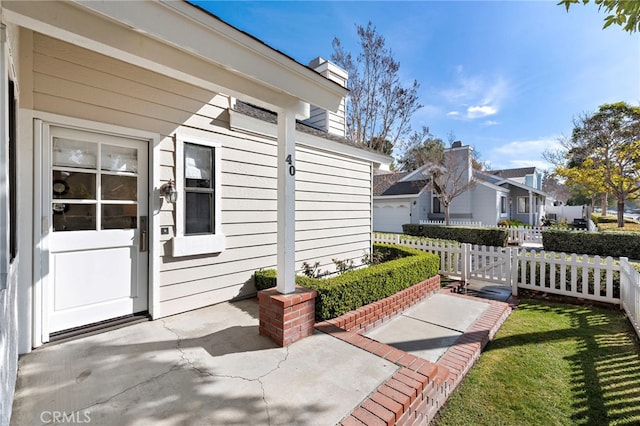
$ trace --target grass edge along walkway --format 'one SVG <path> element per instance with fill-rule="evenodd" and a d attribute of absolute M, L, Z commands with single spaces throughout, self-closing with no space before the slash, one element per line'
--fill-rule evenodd
<path fill-rule="evenodd" d="M 622 311 L 607 308 L 562 304 L 538 300 L 524 299 L 505 322 L 493 340 L 488 344 L 479 361 L 452 395 L 433 423 L 438 426 L 461 425 L 624 425 L 640 424 L 640 346 L 636 335 Z"/>

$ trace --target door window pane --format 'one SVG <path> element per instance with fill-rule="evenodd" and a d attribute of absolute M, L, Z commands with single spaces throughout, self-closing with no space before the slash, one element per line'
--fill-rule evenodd
<path fill-rule="evenodd" d="M 101 229 L 137 229 L 137 205 L 115 205 L 103 204 L 101 210 L 102 214 L 101 223 Z"/>
<path fill-rule="evenodd" d="M 54 199 L 73 199 L 96 200 L 96 175 L 92 173 L 71 172 L 61 171 L 53 171 L 53 175 L 52 190 Z"/>
<path fill-rule="evenodd" d="M 129 200 L 133 201 L 137 200 L 137 177 L 112 175 L 103 174 L 101 177 L 101 195 L 103 200 Z"/>
<path fill-rule="evenodd" d="M 97 165 L 97 144 L 95 143 L 74 140 L 70 139 L 54 137 L 52 153 L 53 161 L 53 166 L 68 167 L 96 169 Z"/>
<path fill-rule="evenodd" d="M 134 148 L 129 148 L 104 144 L 103 143 L 101 150 L 101 170 L 137 173 L 138 169 L 138 165 L 137 150 Z"/>
<path fill-rule="evenodd" d="M 53 218 L 53 231 L 69 231 L 92 230 L 96 230 L 96 205 L 73 204 L 52 202 Z"/>
<path fill-rule="evenodd" d="M 185 209 L 185 234 L 191 234 L 212 233 L 212 210 L 213 193 L 186 192 Z"/>

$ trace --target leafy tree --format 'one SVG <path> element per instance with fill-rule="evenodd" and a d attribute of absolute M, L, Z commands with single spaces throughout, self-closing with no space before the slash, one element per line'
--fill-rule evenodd
<path fill-rule="evenodd" d="M 636 0 L 596 0 L 593 2 L 597 5 L 599 10 L 603 10 L 609 15 L 605 16 L 603 29 L 608 27 L 613 24 L 619 25 L 626 31 L 630 33 L 640 31 L 640 1 Z M 561 0 L 557 5 L 564 5 L 567 11 L 573 4 L 577 4 L 581 2 L 586 5 L 591 0 Z"/>
<path fill-rule="evenodd" d="M 565 185 L 559 180 L 557 175 L 548 171 L 544 171 L 542 178 L 542 191 L 552 196 L 556 200 L 566 203 L 571 195 L 569 188 Z"/>
<path fill-rule="evenodd" d="M 376 29 L 370 21 L 365 28 L 360 25 L 356 26 L 361 52 L 354 58 L 351 53 L 345 51 L 341 42 L 337 37 L 333 41 L 334 51 L 331 56 L 332 61 L 349 72 L 348 87 L 350 91 L 347 104 L 346 119 L 347 133 L 352 142 L 389 154 L 400 139 L 410 133 L 410 120 L 414 112 L 423 106 L 419 104 L 417 92 L 420 85 L 415 80 L 411 86 L 405 87 L 401 84 L 399 71 L 400 65 L 394 58 L 391 50 L 386 46 L 384 37 L 377 33 Z"/>
<path fill-rule="evenodd" d="M 444 209 L 445 219 L 445 224 L 450 225 L 450 207 L 454 199 L 475 186 L 477 181 L 473 174 L 474 156 L 449 149 L 445 149 L 444 141 L 433 136 L 425 126 L 420 132 L 415 132 L 409 140 L 409 144 L 400 162 L 405 171 L 411 171 L 421 169 L 421 173 L 428 182 L 429 188 L 435 193 Z M 475 164 L 481 165 L 483 163 L 476 158 Z"/>
<path fill-rule="evenodd" d="M 617 204 L 617 213 L 618 227 L 625 227 L 623 214 L 626 200 L 636 198 L 640 195 L 640 107 L 629 105 L 623 102 L 601 105 L 593 115 L 586 115 L 574 121 L 574 127 L 570 141 L 570 149 L 565 153 L 566 165 L 557 168 L 557 173 L 571 182 L 589 185 L 593 188 L 600 189 L 616 198 Z"/>
<path fill-rule="evenodd" d="M 607 196 L 606 189 L 602 176 L 596 173 L 585 164 L 586 156 L 586 150 L 581 141 L 571 138 L 563 137 L 558 140 L 562 148 L 558 150 L 552 151 L 548 150 L 543 153 L 543 157 L 555 166 L 551 176 L 562 178 L 567 189 L 570 195 L 567 199 L 568 205 L 580 205 L 588 203 L 593 206 L 597 197 L 601 195 L 603 215 L 606 215 L 607 207 Z M 579 127 L 580 123 L 589 117 L 585 114 L 574 120 L 574 126 Z"/>
<path fill-rule="evenodd" d="M 413 133 L 405 144 L 404 154 L 398 159 L 399 167 L 404 171 L 410 172 L 416 170 L 424 165 L 428 163 L 441 163 L 443 159 L 445 149 L 445 145 L 442 139 L 437 138 L 431 134 L 428 127 L 423 126 L 421 130 Z"/>

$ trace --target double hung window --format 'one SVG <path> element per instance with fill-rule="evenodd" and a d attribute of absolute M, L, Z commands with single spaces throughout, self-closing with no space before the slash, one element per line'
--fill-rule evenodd
<path fill-rule="evenodd" d="M 184 186 L 185 208 L 185 224 L 184 235 L 215 234 L 215 211 L 216 205 L 215 201 L 214 168 L 216 149 L 212 147 L 199 145 L 191 143 L 184 143 Z"/>
<path fill-rule="evenodd" d="M 501 196 L 500 199 L 500 213 L 502 214 L 506 214 L 507 212 L 507 205 L 508 207 L 507 197 L 505 196 Z"/>
<path fill-rule="evenodd" d="M 530 211 L 529 197 L 518 197 L 518 213 L 529 213 Z"/>

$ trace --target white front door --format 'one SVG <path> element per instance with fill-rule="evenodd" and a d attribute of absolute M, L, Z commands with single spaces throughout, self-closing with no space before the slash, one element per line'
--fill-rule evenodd
<path fill-rule="evenodd" d="M 49 211 L 48 229 L 44 228 L 49 253 L 44 292 L 44 304 L 48 332 L 51 333 L 147 310 L 148 306 L 148 254 L 147 247 L 148 229 L 148 143 L 144 141 L 60 127 L 51 126 L 43 151 L 48 172 L 44 173 L 45 208 Z"/>

